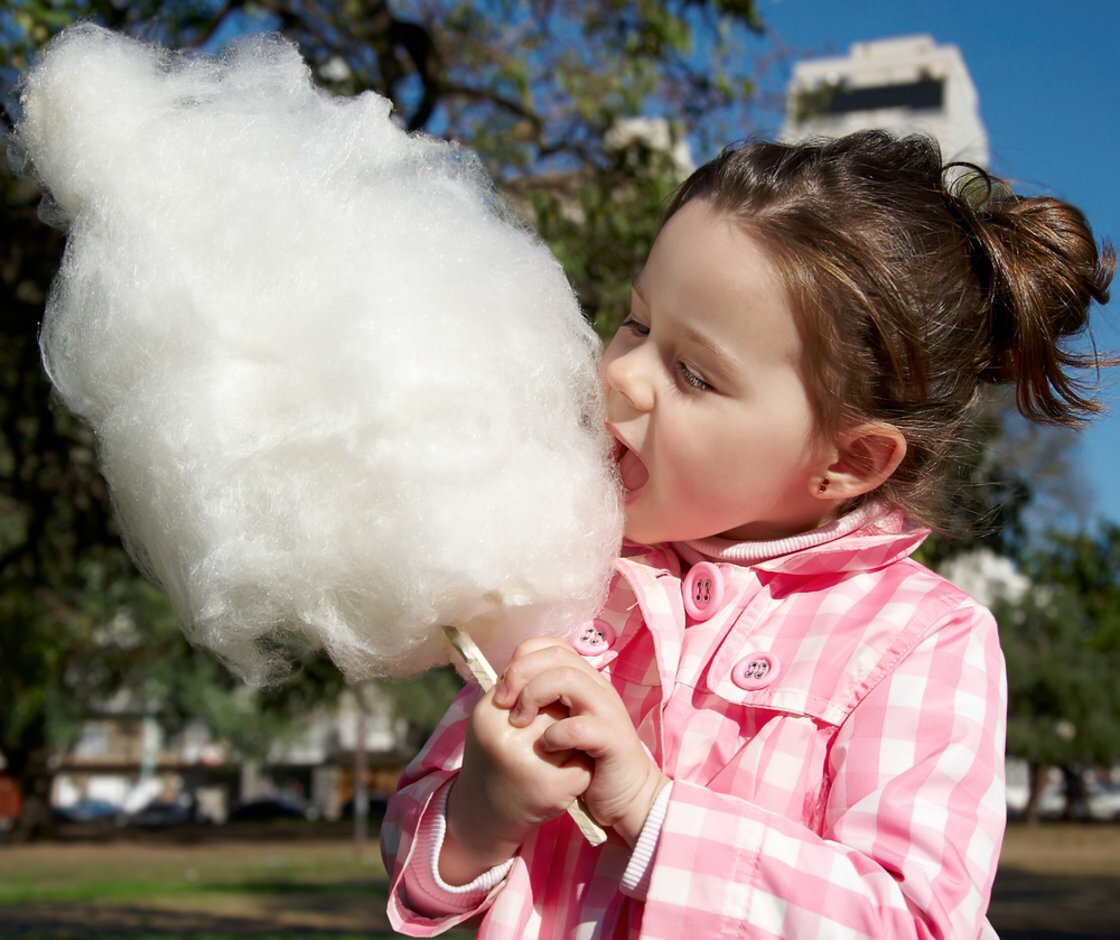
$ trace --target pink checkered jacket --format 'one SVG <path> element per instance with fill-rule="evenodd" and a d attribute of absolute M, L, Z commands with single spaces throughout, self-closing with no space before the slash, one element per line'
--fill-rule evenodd
<path fill-rule="evenodd" d="M 391 876 L 389 912 L 394 927 L 410 936 L 433 936 L 458 923 L 479 923 L 479 938 L 796 938 L 995 937 L 985 917 L 1005 823 L 1004 776 L 1005 671 L 992 616 L 973 599 L 908 557 L 926 533 L 888 512 L 828 541 L 745 565 L 704 560 L 687 546 L 659 546 L 619 560 L 606 610 L 575 644 L 615 686 L 644 742 L 673 783 L 656 831 L 642 834 L 639 882 L 624 886 L 623 874 L 636 860 L 620 841 L 589 847 L 566 815 L 538 829 L 495 885 L 453 896 L 409 898 L 405 874 L 413 865 L 429 871 L 431 834 L 441 823 L 441 797 L 460 764 L 466 723 L 480 690 L 467 686 L 400 781 L 382 829 L 382 847 Z"/>

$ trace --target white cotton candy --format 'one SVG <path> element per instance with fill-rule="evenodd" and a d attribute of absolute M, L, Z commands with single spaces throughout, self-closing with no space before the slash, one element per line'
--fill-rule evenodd
<path fill-rule="evenodd" d="M 349 677 L 409 675 L 451 658 L 440 625 L 464 625 L 499 668 L 526 635 L 565 633 L 599 607 L 620 537 L 618 494 L 602 424 L 596 342 L 556 261 L 540 241 L 504 213 L 474 155 L 450 143 L 405 134 L 389 117 L 390 103 L 372 93 L 344 100 L 317 90 L 295 47 L 276 37 L 249 41 L 221 58 L 183 57 L 88 25 L 66 31 L 24 81 L 17 147 L 54 202 L 47 210 L 70 229 L 65 256 L 48 305 L 41 338 L 46 367 L 65 404 L 92 426 L 125 540 L 138 564 L 167 591 L 191 635 L 253 682 L 271 678 L 289 643 L 321 645 Z"/>

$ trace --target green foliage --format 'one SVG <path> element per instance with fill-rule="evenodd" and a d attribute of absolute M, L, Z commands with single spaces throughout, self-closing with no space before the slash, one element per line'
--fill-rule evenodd
<path fill-rule="evenodd" d="M 1079 484 L 1075 431 L 1034 424 L 1017 413 L 1010 390 L 993 390 L 966 442 L 966 452 L 950 485 L 949 500 L 942 523 L 945 528 L 922 545 L 920 559 L 935 569 L 952 556 L 983 546 L 1014 560 L 1024 559 L 1037 541 L 1045 544 L 1050 530 L 1070 530 L 1084 526 L 1088 517 L 1085 488 Z"/>
<path fill-rule="evenodd" d="M 519 187 L 519 198 L 528 200 L 540 235 L 549 242 L 577 291 L 583 310 L 606 340 L 629 312 L 632 279 L 637 276 L 655 236 L 669 196 L 680 181 L 679 170 L 670 155 L 637 140 L 613 153 L 610 167 L 597 178 L 595 187 L 582 186 L 571 191 L 547 179 Z"/>
<path fill-rule="evenodd" d="M 464 684 L 452 667 L 444 667 L 413 678 L 401 680 L 383 680 L 375 683 L 379 691 L 392 701 L 395 713 L 407 722 L 409 739 L 418 746 L 430 736 L 455 696 Z"/>
<path fill-rule="evenodd" d="M 1120 667 L 1120 528 L 1107 524 L 1095 535 L 1053 533 L 1045 548 L 1035 551 L 1023 567 L 1036 587 L 1018 604 L 1002 603 L 997 609 L 1009 678 L 1009 716 L 1008 753 L 1037 764 L 1071 767 L 1113 763 L 1120 755 L 1120 687 L 1115 680 Z"/>
<path fill-rule="evenodd" d="M 1035 587 L 1018 602 L 1000 601 L 994 609 L 1007 662 L 1009 690 L 1008 754 L 1036 765 L 1083 766 L 1098 763 L 1110 764 L 1120 756 L 1120 695 L 1114 677 L 1120 664 L 1120 530 L 1105 525 L 1096 535 L 1085 534 L 1084 488 L 1077 486 L 1074 439 L 1070 431 L 1036 426 L 1018 415 L 1009 397 L 993 399 L 976 429 L 970 458 L 962 467 L 952 537 L 932 537 L 923 547 L 922 561 L 935 567 L 954 555 L 983 546 L 1014 561 Z"/>

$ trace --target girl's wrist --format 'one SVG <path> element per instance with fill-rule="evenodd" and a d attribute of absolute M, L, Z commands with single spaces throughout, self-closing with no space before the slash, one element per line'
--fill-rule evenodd
<path fill-rule="evenodd" d="M 451 785 L 447 801 L 445 837 L 439 860 L 439 876 L 448 885 L 469 884 L 480 875 L 513 857 L 519 849 L 521 840 L 499 834 L 499 822 L 490 813 L 459 805 L 456 799 L 457 779 Z"/>
<path fill-rule="evenodd" d="M 668 777 L 656 767 L 651 767 L 651 771 L 639 792 L 624 815 L 614 823 L 612 827 L 618 836 L 632 849 L 635 845 L 648 818 L 650 812 L 660 792 L 670 782 Z"/>
<path fill-rule="evenodd" d="M 519 843 L 496 841 L 482 845 L 459 838 L 449 821 L 438 863 L 439 876 L 448 885 L 468 885 L 481 875 L 514 857 L 519 847 Z"/>

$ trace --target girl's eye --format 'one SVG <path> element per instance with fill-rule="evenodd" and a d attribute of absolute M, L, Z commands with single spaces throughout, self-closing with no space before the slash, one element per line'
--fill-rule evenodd
<path fill-rule="evenodd" d="M 637 320 L 632 317 L 627 317 L 621 324 L 619 329 L 628 329 L 638 335 L 643 337 L 649 335 L 650 328 L 646 325 Z"/>
<path fill-rule="evenodd" d="M 713 390 L 711 386 L 701 378 L 691 371 L 685 363 L 681 362 L 677 366 L 678 371 L 683 381 L 692 388 L 702 391 L 706 391 Z"/>

